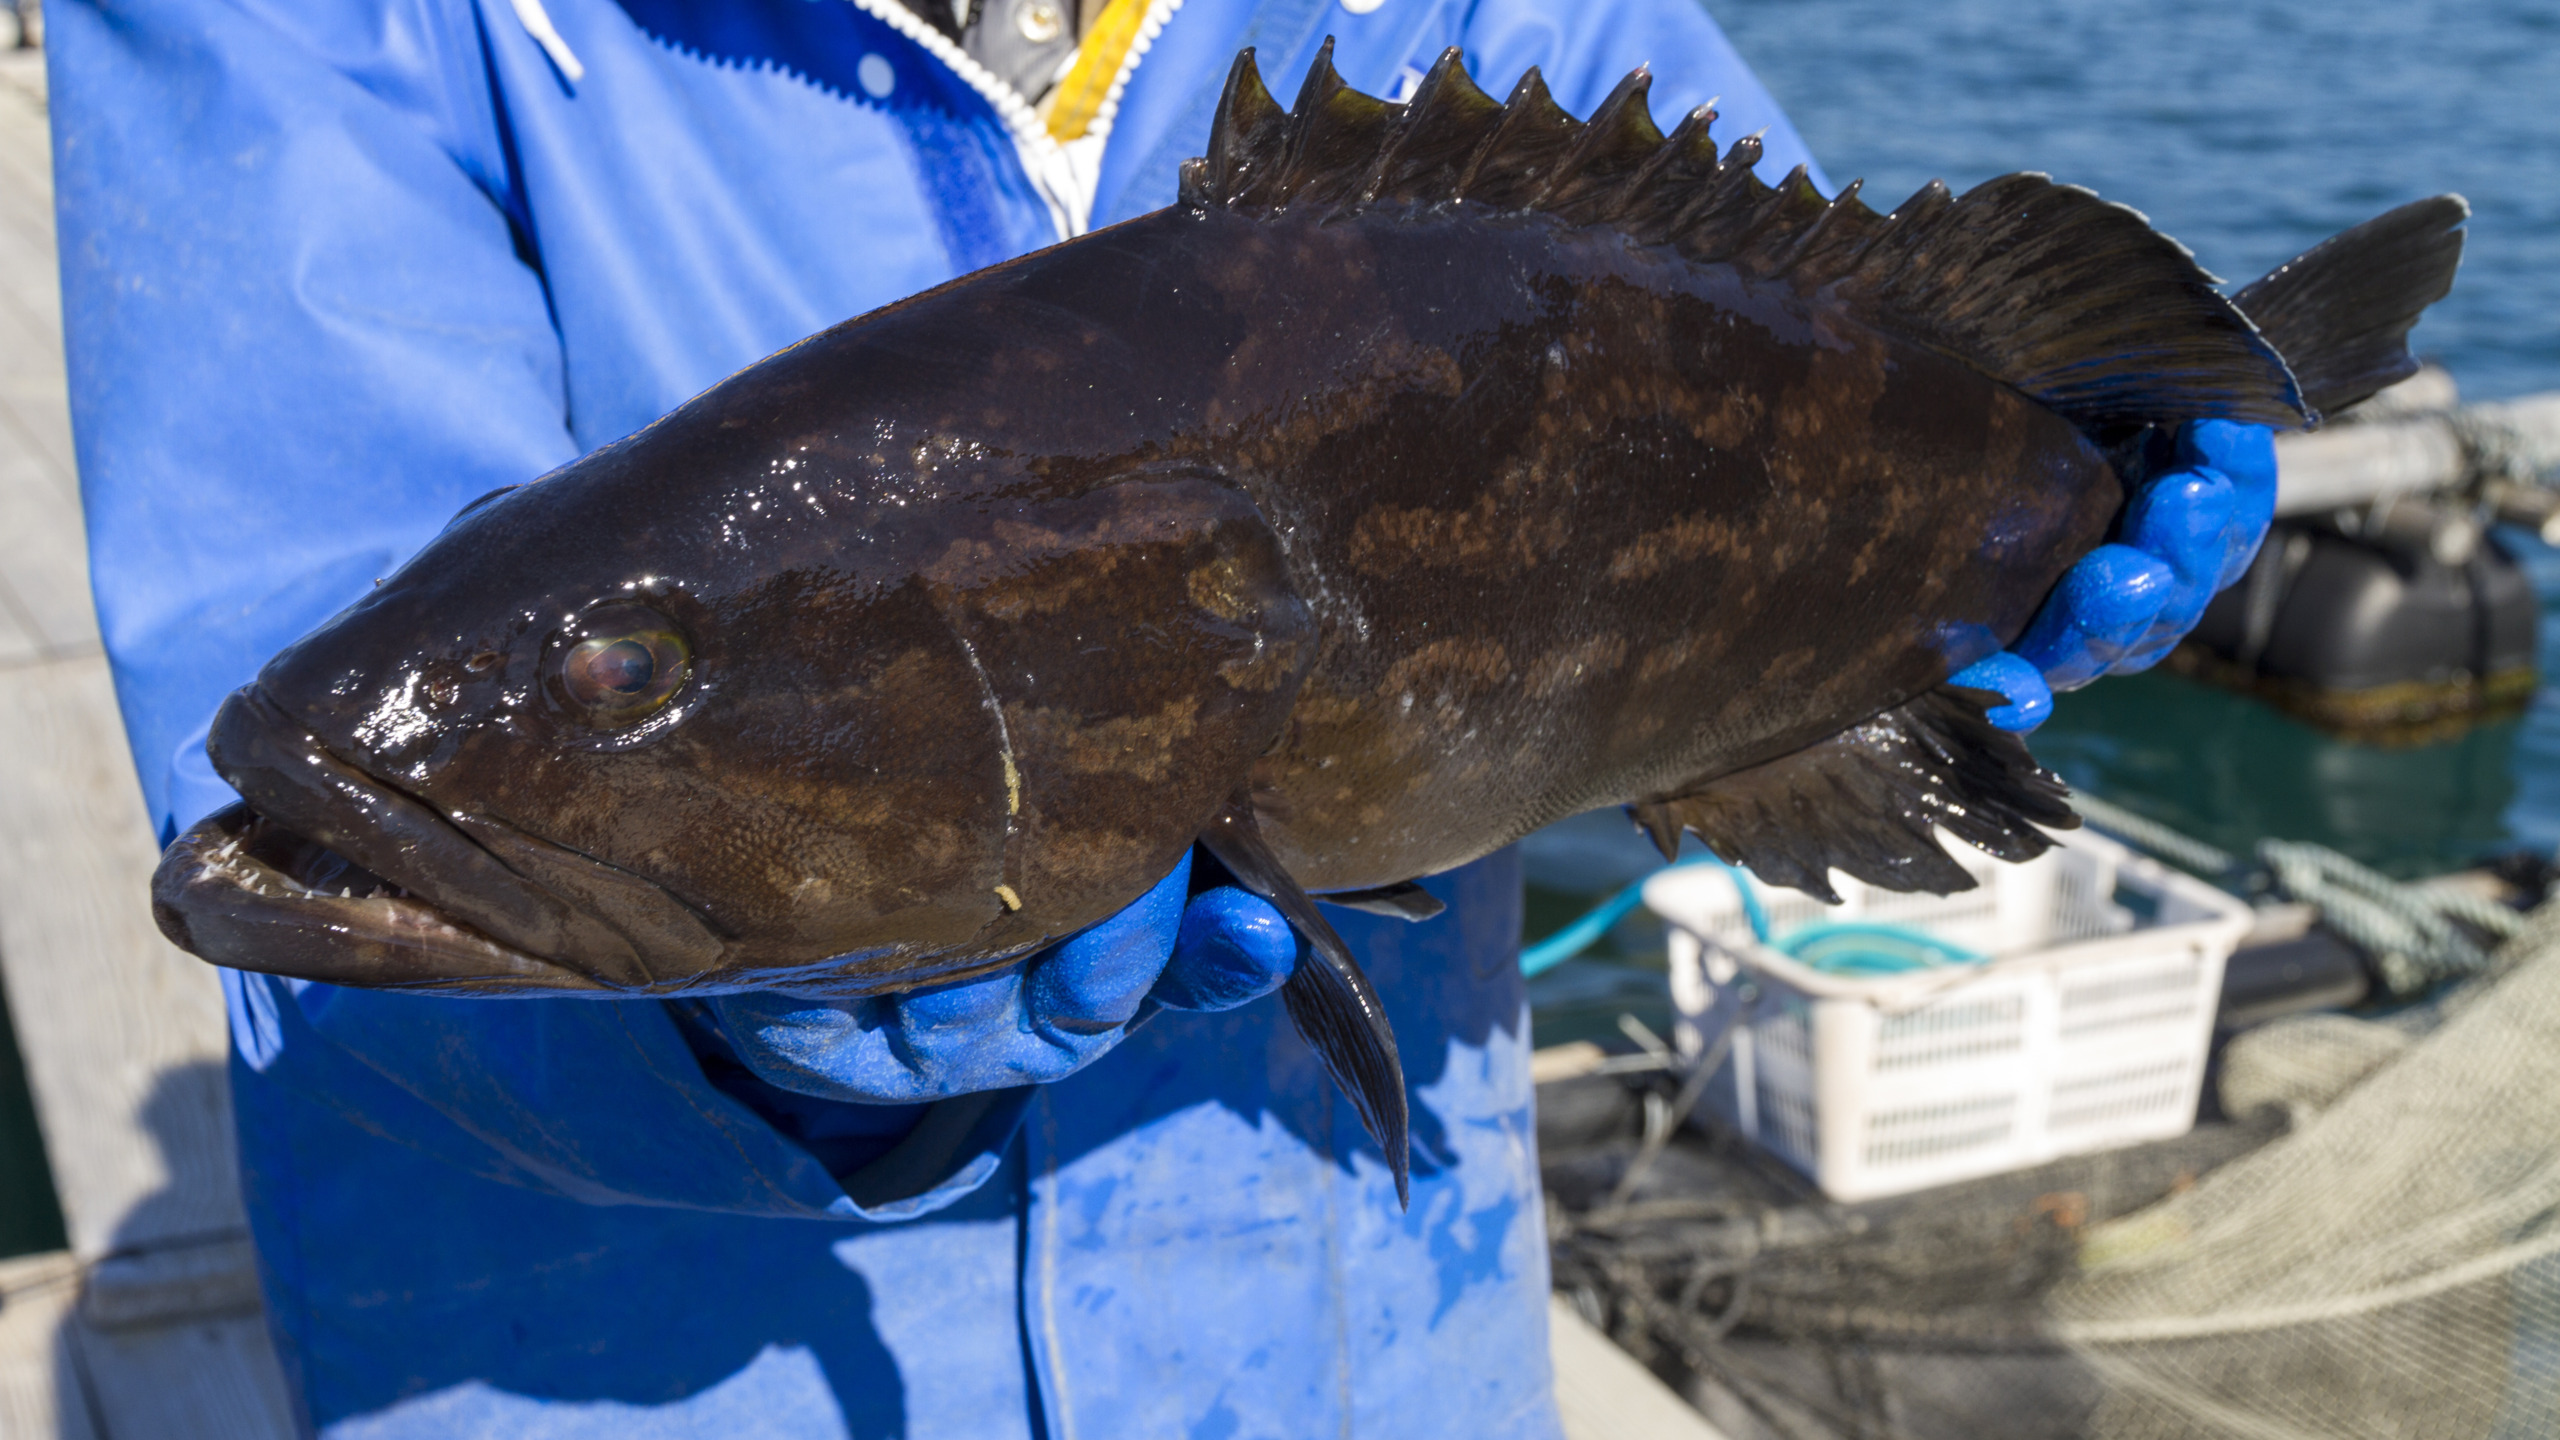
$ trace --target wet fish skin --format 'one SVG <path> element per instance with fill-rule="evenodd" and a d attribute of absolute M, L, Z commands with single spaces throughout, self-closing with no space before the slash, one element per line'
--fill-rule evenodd
<path fill-rule="evenodd" d="M 1287 1002 L 1403 1175 L 1402 1081 L 1375 997 L 1305 892 L 1398 890 L 1574 811 L 1620 802 L 1668 842 L 1685 826 L 1770 878 L 1819 890 L 1832 864 L 1896 888 L 1963 888 L 1931 827 L 2017 858 L 2071 819 L 2061 787 L 1945 677 L 2016 637 L 2064 569 L 2106 535 L 2147 428 L 2205 415 L 2304 424 L 2312 412 L 2283 359 L 2184 253 L 2129 212 L 2034 175 L 1917 195 L 1893 216 L 1752 177 L 1753 141 L 1719 155 L 1697 115 L 1666 140 L 1643 112 L 1640 74 L 1584 125 L 1557 112 L 1534 80 L 1496 107 L 1445 57 L 1406 109 L 1347 92 L 1320 62 L 1292 114 L 1265 97 L 1246 57 L 1180 205 L 974 275 L 820 334 L 732 377 L 634 436 L 470 510 L 379 588 L 276 659 L 215 721 L 212 758 L 250 801 L 173 845 L 154 884 L 162 928 L 207 959 L 335 981 L 471 993 L 881 993 L 983 975 L 1127 905 L 1198 838 L 1298 919 L 1325 963 L 1300 966 Z M 2405 365 L 2406 327 L 2452 276 L 2460 202 L 2404 207 L 2261 283 L 2283 343 L 2338 356 L 2327 405 Z M 646 656 L 630 710 L 573 690 L 565 665 L 618 637 Z"/>
<path fill-rule="evenodd" d="M 729 936 L 721 984 L 808 984 L 807 965 L 873 951 L 852 982 L 954 978 L 1110 913 L 1163 871 L 1248 768 L 1276 851 L 1312 889 L 1356 889 L 1439 872 L 1557 816 L 1798 747 L 1929 684 L 2015 633 L 2068 559 L 2097 540 L 2120 498 L 2112 470 L 2073 427 L 1959 364 L 1838 322 L 1795 294 L 1568 226 L 1380 213 L 1342 224 L 1171 210 L 1030 258 L 820 336 L 720 386 L 639 435 L 468 515 L 348 613 L 278 657 L 259 683 L 329 750 L 452 815 L 485 815 L 662 884 Z M 663 716 L 630 732 L 582 733 L 544 677 L 564 619 L 630 597 L 693 637 L 700 678 Z M 1989 547 L 1946 513 L 2007 514 Z M 1007 815 L 1006 743 L 1022 792 Z"/>
<path fill-rule="evenodd" d="M 1694 266 L 1602 231 L 1533 221 L 1491 230 L 1459 217 L 1368 212 L 1346 221 L 1209 217 L 1194 235 L 1231 261 L 1235 295 L 1256 272 L 1328 275 L 1311 300 L 1264 324 L 1237 367 L 1277 368 L 1335 342 L 1374 367 L 1354 392 L 1391 397 L 1374 417 L 1308 413 L 1234 443 L 1244 481 L 1283 532 L 1318 614 L 1323 646 L 1280 749 L 1256 762 L 1253 782 L 1274 846 L 1311 889 L 1350 889 L 1450 868 L 1551 820 L 1788 753 L 1923 690 L 2014 637 L 2069 562 L 2102 539 L 2124 492 L 2105 456 L 2073 426 L 1971 368 L 1831 314 L 1787 285 Z"/>
<path fill-rule="evenodd" d="M 1307 646 L 1269 531 L 1238 492 L 1144 460 L 1088 478 L 1045 483 L 1015 457 L 936 442 L 891 400 L 868 415 L 813 417 L 790 402 L 804 385 L 912 369 L 899 355 L 811 344 L 789 353 L 778 387 L 725 387 L 638 436 L 465 517 L 344 615 L 271 661 L 256 690 L 318 744 L 437 813 L 504 825 L 661 887 L 699 913 L 726 945 L 715 967 L 641 955 L 638 975 L 585 968 L 556 980 L 660 992 L 778 985 L 861 991 L 968 977 L 1116 911 L 1123 887 L 1167 870 L 1275 732 Z M 570 617 L 637 601 L 690 637 L 695 676 L 665 711 L 625 731 L 585 727 L 558 691 L 557 661 Z M 216 763 L 239 747 L 216 725 Z M 1090 602 L 1105 591 L 1131 625 Z M 1110 664 L 1079 660 L 1109 640 Z"/>

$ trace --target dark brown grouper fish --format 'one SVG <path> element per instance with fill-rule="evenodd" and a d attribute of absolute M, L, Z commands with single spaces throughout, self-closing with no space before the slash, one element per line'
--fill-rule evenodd
<path fill-rule="evenodd" d="M 2147 434 L 2199 416 L 2299 427 L 2406 372 L 2405 330 L 2451 281 L 2463 204 L 2429 200 L 2347 233 L 2228 302 L 2184 251 L 2130 211 L 2034 174 L 1920 193 L 1892 214 L 1752 177 L 1756 140 L 1717 153 L 1703 110 L 1663 137 L 1634 74 L 1586 124 L 1562 114 L 1533 74 L 1497 105 L 1450 55 L 1401 107 L 1348 90 L 1321 60 L 1291 114 L 1274 105 L 1247 54 L 1174 207 L 971 276 L 812 337 L 538 482 L 477 503 L 383 585 L 271 662 L 218 716 L 212 758 L 246 798 L 171 847 L 154 886 L 159 923 L 178 944 L 219 963 L 340 983 L 446 993 L 692 994 L 757 987 L 850 997 L 980 977 L 1131 903 L 1197 842 L 1291 917 L 1317 949 L 1284 997 L 1401 1172 L 1406 1097 L 1377 999 L 1308 892 L 1418 913 L 1433 904 L 1409 886 L 1583 809 L 1624 803 L 1667 844 L 1685 827 L 1773 882 L 1823 891 L 1830 866 L 1891 889 L 1965 887 L 1931 827 L 2016 859 L 2074 820 L 2060 786 L 1946 677 L 2016 636 L 2067 566 L 2107 537 Z"/>

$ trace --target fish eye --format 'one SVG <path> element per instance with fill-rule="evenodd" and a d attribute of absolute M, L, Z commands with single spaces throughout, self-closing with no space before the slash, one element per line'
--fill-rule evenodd
<path fill-rule="evenodd" d="M 608 727 L 628 726 L 658 712 L 684 685 L 693 670 L 690 646 L 663 617 L 638 607 L 617 606 L 586 618 L 558 650 L 556 677 L 559 692 L 591 723 Z"/>

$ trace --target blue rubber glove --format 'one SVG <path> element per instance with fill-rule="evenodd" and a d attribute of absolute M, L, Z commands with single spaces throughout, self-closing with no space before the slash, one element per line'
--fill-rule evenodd
<path fill-rule="evenodd" d="M 764 991 L 707 1000 L 744 1064 L 769 1083 L 800 1094 L 865 1103 L 910 1103 L 1063 1078 L 1104 1053 L 1158 1008 L 1222 1011 L 1277 990 L 1294 970 L 1300 941 L 1273 906 L 1239 889 L 1221 886 L 1187 898 L 1191 866 L 1188 854 L 1159 885 L 1119 913 L 995 976 L 933 989 L 853 1000 L 806 999 Z"/>
<path fill-rule="evenodd" d="M 1988 712 L 1993 723 L 2012 731 L 2030 731 L 2051 713 L 2053 693 L 2082 687 L 2103 674 L 2137 672 L 2156 664 L 2196 625 L 2214 594 L 2240 579 L 2254 558 L 2272 521 L 2277 483 L 2272 431 L 2264 426 L 2206 419 L 2182 426 L 2175 439 L 2175 465 L 2145 479 L 2129 503 L 2115 542 L 2101 546 L 2070 568 L 2014 647 L 1959 671 L 1950 682 L 2000 692 L 2010 701 Z"/>

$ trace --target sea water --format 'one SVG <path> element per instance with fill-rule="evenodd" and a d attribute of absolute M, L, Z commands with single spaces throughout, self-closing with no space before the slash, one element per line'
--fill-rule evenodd
<path fill-rule="evenodd" d="M 2464 193 L 2475 207 L 2457 287 L 2414 332 L 2414 348 L 2446 365 L 2468 399 L 2560 390 L 2560 0 L 2316 0 L 1964 0 L 1928 5 L 1873 0 L 1726 0 L 1712 9 L 1837 180 L 1867 176 L 1867 197 L 1885 207 L 1934 176 L 1959 189 L 2008 170 L 2038 169 L 2139 209 L 2221 275 L 2244 282 L 2329 235 L 2391 206 L 2445 190 Z M 2403 874 L 2451 869 L 2503 848 L 2560 844 L 2560 694 L 2547 687 L 2528 717 L 2429 746 L 2386 749 L 2332 740 L 2242 698 L 2157 676 L 2105 681 L 2063 701 L 2035 743 L 2040 756 L 2071 779 L 2234 850 L 2267 835 L 2319 840 Z M 2508 533 L 2547 601 L 2560 608 L 2560 561 L 2537 543 Z M 2544 674 L 2560 674 L 2560 623 L 2544 625 Z"/>
<path fill-rule="evenodd" d="M 2329 235 L 2400 203 L 2451 190 L 2475 207 L 2458 285 L 2412 336 L 2415 349 L 2447 366 L 2468 399 L 2560 391 L 2560 0 L 2397 0 L 1718 0 L 1709 8 L 1776 96 L 1836 183 L 1864 176 L 1866 200 L 1884 210 L 1934 177 L 1960 189 L 2012 170 L 2040 170 L 2141 210 L 2217 274 L 2243 283 Z M 2159 674 L 2109 679 L 2066 697 L 2032 742 L 2040 759 L 2083 786 L 2237 852 L 2266 836 L 2317 840 L 2403 875 L 2437 873 L 2510 849 L 2560 845 L 2560 555 L 2508 532 L 2544 597 L 2543 691 L 2527 716 L 2426 746 L 2386 748 L 2334 740 L 2241 697 Z M 1614 813 L 1571 821 L 1527 842 L 1532 937 L 1558 926 L 1588 898 L 1657 863 Z M 1649 1013 L 1660 982 L 1606 961 L 1642 961 L 1657 946 L 1637 917 L 1593 965 L 1564 967 L 1538 982 L 1541 1042 L 1609 1024 L 1621 1007 Z"/>

